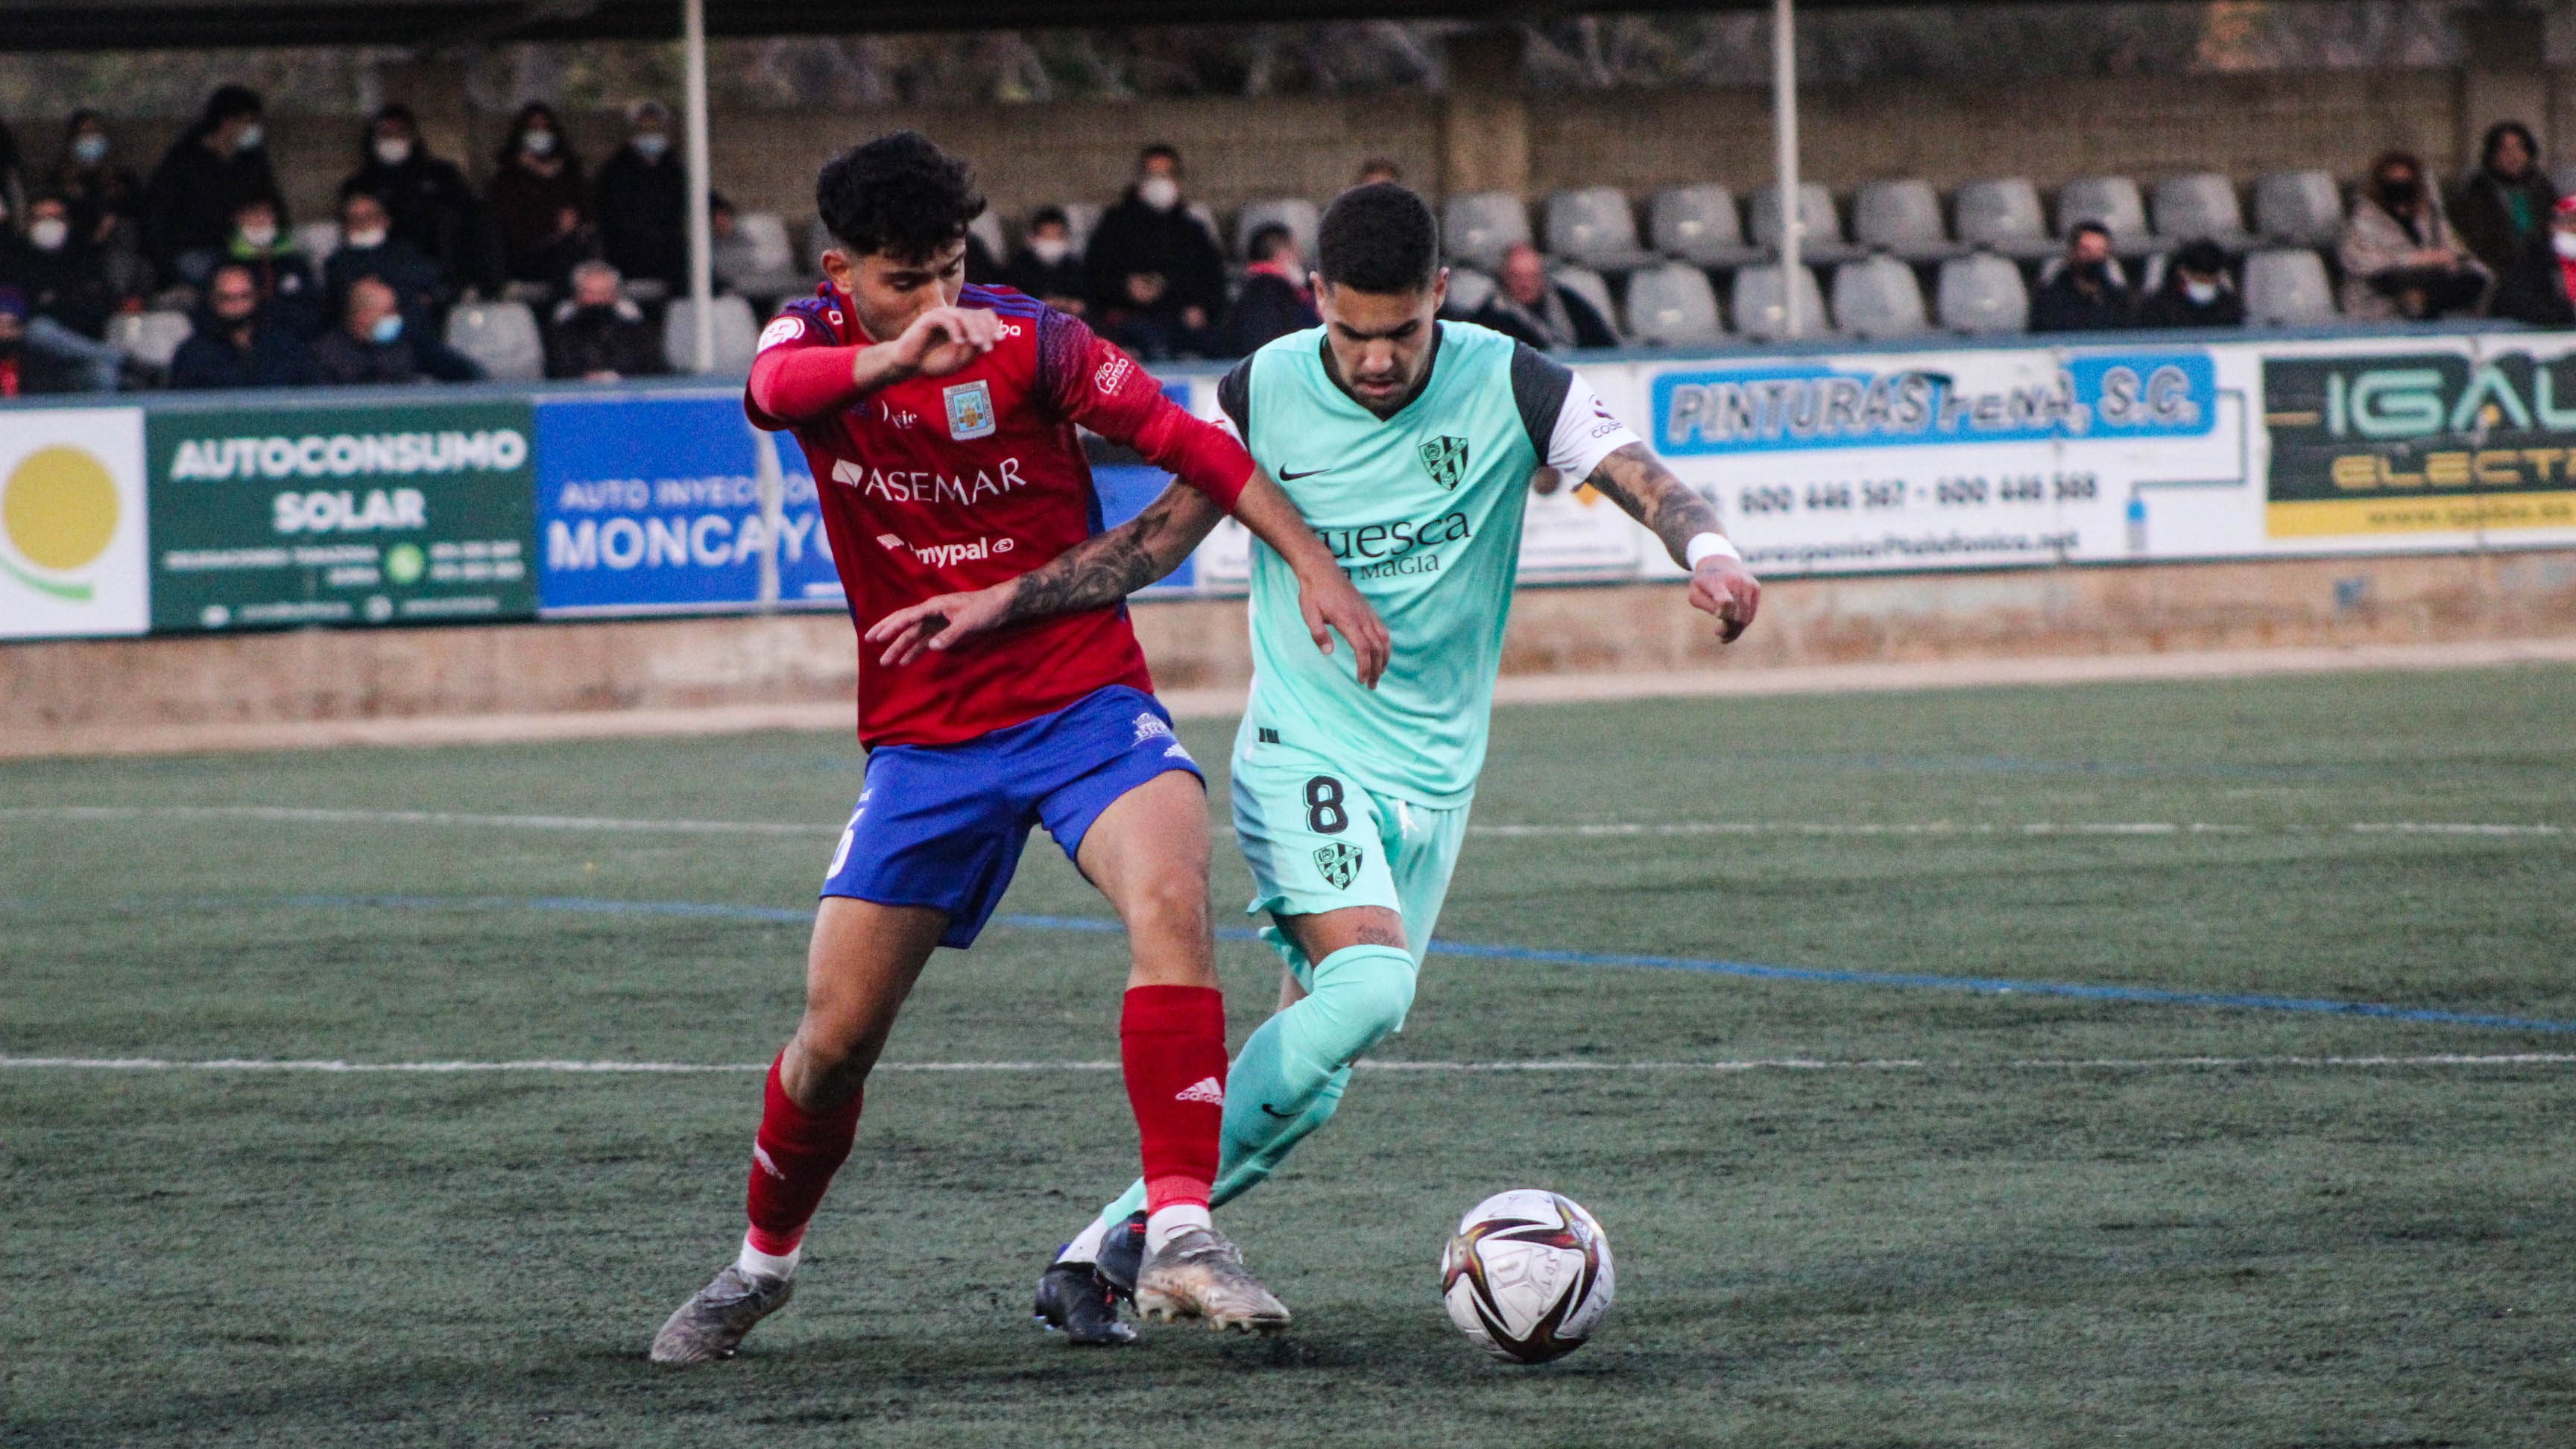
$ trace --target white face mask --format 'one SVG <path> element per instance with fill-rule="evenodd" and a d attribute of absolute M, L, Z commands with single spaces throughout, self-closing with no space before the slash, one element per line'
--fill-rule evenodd
<path fill-rule="evenodd" d="M 2200 305 L 2206 305 L 2216 300 L 2221 289 L 2215 280 L 2205 281 L 2186 279 L 2183 285 L 2184 292 L 2193 303 Z"/>
<path fill-rule="evenodd" d="M 636 135 L 631 143 L 638 155 L 648 162 L 658 161 L 668 150 L 669 139 L 660 133 L 648 132 Z"/>
<path fill-rule="evenodd" d="M 2576 260 L 2576 232 L 2553 230 L 2552 237 L 2553 249 L 2558 256 L 2565 259 Z"/>
<path fill-rule="evenodd" d="M 38 219 L 30 225 L 28 235 L 33 246 L 40 250 L 49 252 L 61 250 L 67 242 L 70 230 L 68 222 L 61 218 L 47 217 Z"/>
<path fill-rule="evenodd" d="M 274 223 L 262 223 L 241 227 L 241 239 L 255 250 L 266 250 L 274 246 L 279 236 L 279 230 Z"/>
<path fill-rule="evenodd" d="M 1042 263 L 1049 266 L 1058 265 L 1069 256 L 1071 249 L 1069 240 L 1059 237 L 1033 238 L 1029 243 L 1029 251 Z"/>
<path fill-rule="evenodd" d="M 264 128 L 258 124 L 253 124 L 243 129 L 238 135 L 236 145 L 239 150 L 259 149 L 264 143 Z"/>
<path fill-rule="evenodd" d="M 346 234 L 345 243 L 350 249 L 370 249 L 383 245 L 387 239 L 388 232 L 380 227 L 363 231 L 352 231 Z"/>
<path fill-rule="evenodd" d="M 89 133 L 78 137 L 72 144 L 73 156 L 84 165 L 96 165 L 105 159 L 109 149 L 109 139 L 104 133 Z"/>
<path fill-rule="evenodd" d="M 551 131 L 531 130 L 522 136 L 522 150 L 529 155 L 539 157 L 549 156 L 555 149 L 558 140 Z"/>
<path fill-rule="evenodd" d="M 1177 181 L 1167 175 L 1149 176 L 1140 182 L 1137 189 L 1139 199 L 1156 211 L 1170 211 L 1179 201 L 1180 191 Z"/>
<path fill-rule="evenodd" d="M 400 137 L 386 137 L 376 140 L 373 146 L 373 154 L 379 162 L 388 167 L 398 167 L 405 163 L 412 154 L 413 143 L 409 139 Z"/>

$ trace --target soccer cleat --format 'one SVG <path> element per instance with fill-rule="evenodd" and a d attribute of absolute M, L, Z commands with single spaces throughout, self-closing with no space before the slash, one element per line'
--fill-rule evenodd
<path fill-rule="evenodd" d="M 1290 1322 L 1290 1311 L 1245 1268 L 1238 1249 L 1212 1228 L 1189 1227 L 1172 1236 L 1159 1252 L 1148 1252 L 1137 1274 L 1135 1300 L 1144 1317 L 1167 1320 L 1202 1319 L 1213 1328 L 1274 1333 Z"/>
<path fill-rule="evenodd" d="M 729 1264 L 670 1316 L 654 1338 L 649 1358 L 658 1365 L 689 1366 L 731 1357 L 753 1325 L 785 1305 L 793 1293 L 793 1278 L 748 1274 L 737 1265 Z"/>
<path fill-rule="evenodd" d="M 1136 1328 L 1118 1318 L 1117 1292 L 1090 1263 L 1056 1262 L 1043 1273 L 1037 1287 L 1034 1314 L 1038 1322 L 1052 1332 L 1060 1332 L 1075 1346 L 1118 1346 L 1136 1341 Z"/>
<path fill-rule="evenodd" d="M 1135 1301 L 1136 1282 L 1144 1253 L 1147 1213 L 1140 1211 L 1133 1214 L 1107 1235 L 1102 1245 L 1096 1267 L 1100 1275 L 1119 1296 L 1131 1304 Z"/>

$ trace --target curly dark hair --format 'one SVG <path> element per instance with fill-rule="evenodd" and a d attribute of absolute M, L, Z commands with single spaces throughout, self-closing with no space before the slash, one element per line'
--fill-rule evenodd
<path fill-rule="evenodd" d="M 1418 291 L 1431 285 L 1437 265 L 1438 229 L 1431 210 L 1419 195 L 1397 183 L 1379 182 L 1346 190 L 1329 205 L 1322 218 L 1317 239 L 1316 269 L 1324 283 L 1367 293 L 1386 295 Z"/>
<path fill-rule="evenodd" d="M 840 154 L 821 169 L 816 188 L 817 209 L 831 235 L 858 255 L 881 253 L 906 264 L 926 261 L 963 238 L 969 225 L 985 210 L 985 199 L 976 191 L 970 167 L 948 156 L 926 137 L 909 129 L 883 136 Z"/>

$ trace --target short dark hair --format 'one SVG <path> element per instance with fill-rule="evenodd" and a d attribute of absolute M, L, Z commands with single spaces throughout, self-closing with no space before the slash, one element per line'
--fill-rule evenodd
<path fill-rule="evenodd" d="M 1316 270 L 1325 283 L 1374 294 L 1399 294 L 1421 290 L 1432 283 L 1437 265 L 1438 227 L 1429 206 L 1416 193 L 1394 182 L 1380 182 L 1347 190 L 1329 204 L 1318 231 Z"/>
<path fill-rule="evenodd" d="M 1294 235 L 1290 227 L 1277 221 L 1260 225 L 1252 232 L 1246 247 L 1247 260 L 1254 262 L 1266 262 L 1272 260 L 1284 246 L 1293 245 Z"/>
<path fill-rule="evenodd" d="M 817 208 L 824 225 L 835 239 L 861 256 L 879 252 L 906 263 L 926 261 L 963 238 L 969 225 L 985 210 L 985 199 L 976 191 L 970 167 L 950 157 L 922 134 L 908 130 L 891 133 L 846 151 L 822 167 L 816 186 Z"/>
<path fill-rule="evenodd" d="M 237 116 L 264 114 L 264 104 L 258 93 L 243 85 L 228 83 L 218 86 L 209 96 L 202 111 L 200 126 L 210 130 Z"/>
<path fill-rule="evenodd" d="M 2174 262 L 2177 269 L 2203 275 L 2214 275 L 2222 272 L 2226 265 L 2226 254 L 2216 241 L 2206 238 L 2199 238 L 2189 242 L 2175 254 Z"/>
<path fill-rule="evenodd" d="M 1172 144 L 1158 142 L 1144 147 L 1140 150 L 1138 161 L 1140 166 L 1145 162 L 1159 157 L 1171 161 L 1177 169 L 1181 164 L 1180 154 Z"/>
<path fill-rule="evenodd" d="M 2107 226 L 2098 221 L 2086 220 L 2077 222 L 2068 228 L 2066 238 L 2070 246 L 2083 235 L 2092 234 L 2101 236 L 2107 244 L 2112 240 L 2112 235 Z"/>
<path fill-rule="evenodd" d="M 1028 225 L 1030 231 L 1051 224 L 1064 226 L 1070 229 L 1070 217 L 1065 208 L 1059 205 L 1042 205 L 1031 214 Z"/>

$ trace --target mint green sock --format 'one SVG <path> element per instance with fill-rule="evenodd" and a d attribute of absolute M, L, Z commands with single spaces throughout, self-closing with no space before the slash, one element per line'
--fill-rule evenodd
<path fill-rule="evenodd" d="M 1212 1190 L 1212 1204 L 1222 1204 L 1264 1181 L 1299 1141 L 1331 1119 L 1350 1077 L 1352 1061 L 1401 1028 L 1414 995 L 1417 967 L 1411 954 L 1397 947 L 1362 945 L 1335 952 L 1311 969 L 1308 995 L 1272 1017 L 1250 1037 L 1228 1070 L 1219 1177 Z M 1145 1207 L 1145 1189 L 1141 1181 L 1103 1212 L 1103 1219 L 1114 1223 Z"/>

